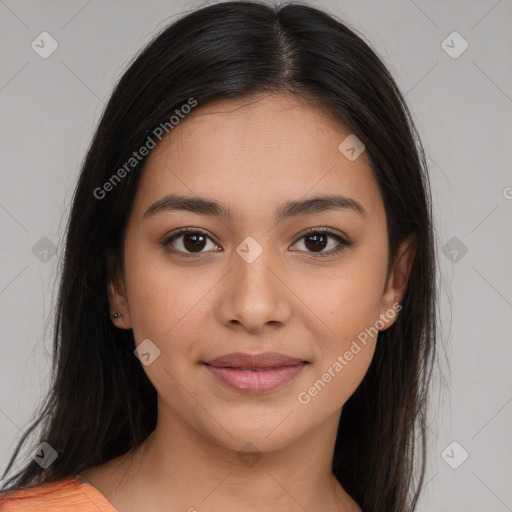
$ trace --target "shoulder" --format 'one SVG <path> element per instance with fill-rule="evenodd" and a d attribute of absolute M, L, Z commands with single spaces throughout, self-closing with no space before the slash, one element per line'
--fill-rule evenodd
<path fill-rule="evenodd" d="M 0 511 L 6 512 L 116 512 L 113 509 L 92 493 L 73 475 L 54 482 L 46 483 L 27 488 L 8 491 L 0 493 Z"/>

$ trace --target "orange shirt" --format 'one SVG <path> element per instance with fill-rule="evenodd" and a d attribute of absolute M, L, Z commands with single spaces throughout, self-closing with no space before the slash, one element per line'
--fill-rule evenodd
<path fill-rule="evenodd" d="M 71 476 L 52 483 L 41 484 L 30 488 L 8 491 L 0 494 L 0 512 L 118 512 L 97 489 L 78 476 Z"/>

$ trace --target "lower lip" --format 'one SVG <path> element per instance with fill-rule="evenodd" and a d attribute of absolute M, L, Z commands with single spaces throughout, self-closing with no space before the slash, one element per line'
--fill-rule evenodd
<path fill-rule="evenodd" d="M 220 380 L 232 388 L 238 390 L 255 393 L 269 391 L 279 387 L 290 381 L 297 376 L 306 365 L 305 362 L 297 365 L 282 367 L 270 370 L 264 370 L 258 371 L 216 367 L 209 365 L 205 365 L 207 369 Z"/>

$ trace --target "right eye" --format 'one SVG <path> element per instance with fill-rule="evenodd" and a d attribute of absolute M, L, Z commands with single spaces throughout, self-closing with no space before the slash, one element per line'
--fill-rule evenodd
<path fill-rule="evenodd" d="M 213 241 L 205 232 L 197 229 L 183 228 L 167 237 L 162 243 L 162 246 L 171 252 L 180 254 L 184 256 L 192 256 L 201 254 L 208 240 Z M 175 245 L 176 240 L 180 241 Z M 213 245 L 217 248 L 216 244 Z"/>

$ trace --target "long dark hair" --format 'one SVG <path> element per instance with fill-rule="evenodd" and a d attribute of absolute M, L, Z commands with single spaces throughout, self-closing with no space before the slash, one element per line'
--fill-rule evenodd
<path fill-rule="evenodd" d="M 338 19 L 313 7 L 297 3 L 273 4 L 237 1 L 208 5 L 185 15 L 160 32 L 132 62 L 113 91 L 87 153 L 76 188 L 69 222 L 55 320 L 54 347 L 51 390 L 32 424 L 21 438 L 3 476 L 9 472 L 22 446 L 37 426 L 40 430 L 39 442 L 46 441 L 58 452 L 58 458 L 45 470 L 32 459 L 5 483 L 4 491 L 53 481 L 76 474 L 89 467 L 103 463 L 140 445 L 157 425 L 157 393 L 134 354 L 133 331 L 116 328 L 111 322 L 107 293 L 107 278 L 123 265 L 123 236 L 145 158 L 132 167 L 103 200 L 94 195 L 162 123 L 168 123 L 171 114 L 194 98 L 199 107 L 217 99 L 248 97 L 257 93 L 289 93 L 305 99 L 363 141 L 383 198 L 388 222 L 390 265 L 402 240 L 413 234 L 418 247 L 400 312 L 393 326 L 379 334 L 379 342 L 366 377 L 344 406 L 338 429 L 332 468 L 339 482 L 366 512 L 403 512 L 415 509 L 425 474 L 427 401 L 435 357 L 437 293 L 435 247 L 429 180 L 424 151 L 407 105 L 392 76 L 370 46 Z"/>

